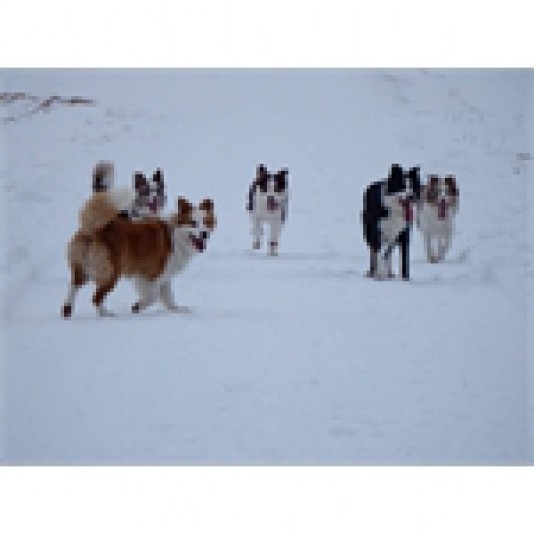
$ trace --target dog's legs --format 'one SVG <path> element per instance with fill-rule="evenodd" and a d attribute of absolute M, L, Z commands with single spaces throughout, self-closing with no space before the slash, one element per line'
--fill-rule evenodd
<path fill-rule="evenodd" d="M 157 300 L 161 297 L 160 290 L 155 284 L 150 282 L 146 282 L 141 279 L 135 279 L 135 285 L 139 296 L 139 300 L 132 305 L 132 312 L 137 313 L 144 310 L 153 304 Z"/>
<path fill-rule="evenodd" d="M 273 256 L 278 254 L 278 247 L 279 239 L 281 232 L 282 224 L 280 220 L 271 220 L 270 223 L 270 232 L 269 251 L 269 255 Z"/>
<path fill-rule="evenodd" d="M 72 269 L 71 276 L 71 282 L 69 286 L 68 294 L 62 309 L 62 315 L 65 319 L 71 316 L 74 305 L 75 297 L 79 290 L 87 281 L 87 280 L 80 265 L 75 265 L 70 268 Z"/>
<path fill-rule="evenodd" d="M 370 252 L 370 267 L 367 273 L 366 272 L 366 276 L 370 278 L 374 277 L 377 271 L 378 253 L 378 252 L 371 249 Z"/>
<path fill-rule="evenodd" d="M 391 253 L 387 255 L 386 261 L 387 267 L 387 278 L 394 278 L 392 263 L 393 255 L 393 251 L 391 251 Z"/>
<path fill-rule="evenodd" d="M 186 313 L 191 311 L 189 307 L 183 306 L 179 306 L 175 303 L 172 291 L 171 282 L 167 281 L 162 284 L 160 288 L 160 296 L 163 303 L 168 310 L 176 312 L 184 312 Z"/>
<path fill-rule="evenodd" d="M 425 248 L 427 259 L 428 262 L 432 263 L 436 263 L 437 261 L 436 255 L 434 254 L 433 249 L 433 241 L 430 232 L 426 232 L 425 235 Z"/>
<path fill-rule="evenodd" d="M 391 268 L 391 255 L 393 250 L 394 244 L 389 244 L 376 254 L 376 269 L 373 277 L 377 280 L 386 280 L 389 276 L 389 272 Z"/>
<path fill-rule="evenodd" d="M 442 260 L 444 260 L 446 255 L 448 252 L 450 248 L 451 244 L 451 232 L 448 228 L 442 237 L 443 242 L 442 247 L 441 261 Z"/>
<path fill-rule="evenodd" d="M 410 232 L 409 228 L 405 228 L 401 233 L 398 239 L 398 242 L 400 246 L 400 270 L 401 276 L 403 280 L 409 280 L 410 276 L 409 269 L 409 258 L 410 236 Z"/>
<path fill-rule="evenodd" d="M 263 233 L 263 225 L 261 221 L 255 216 L 251 215 L 252 232 L 253 242 L 253 249 L 256 250 L 261 247 L 261 241 Z"/>
<path fill-rule="evenodd" d="M 439 262 L 443 260 L 445 255 L 445 244 L 444 237 L 440 234 L 437 238 L 437 247 L 436 262 Z"/>
<path fill-rule="evenodd" d="M 385 280 L 387 277 L 388 262 L 387 257 L 382 254 L 377 254 L 377 267 L 374 276 L 375 280 Z"/>
<path fill-rule="evenodd" d="M 114 270 L 112 275 L 108 279 L 97 280 L 97 288 L 93 297 L 93 303 L 97 309 L 99 316 L 104 317 L 109 317 L 114 315 L 106 309 L 103 302 L 106 296 L 112 291 L 116 284 L 118 280 L 118 273 Z"/>

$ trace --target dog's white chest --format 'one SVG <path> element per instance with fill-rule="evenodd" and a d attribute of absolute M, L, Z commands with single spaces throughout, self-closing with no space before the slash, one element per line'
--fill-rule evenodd
<path fill-rule="evenodd" d="M 379 224 L 381 233 L 383 238 L 386 242 L 391 243 L 396 240 L 399 235 L 407 226 L 403 213 L 395 210 L 391 210 L 389 215 L 385 218 L 381 219 Z"/>

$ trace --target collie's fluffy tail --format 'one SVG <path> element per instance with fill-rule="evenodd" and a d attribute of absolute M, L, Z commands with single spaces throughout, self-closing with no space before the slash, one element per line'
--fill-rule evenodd
<path fill-rule="evenodd" d="M 116 188 L 107 191 L 94 193 L 84 205 L 79 212 L 79 231 L 85 234 L 90 234 L 106 225 L 118 216 L 121 211 L 131 212 L 135 202 L 135 194 L 133 190 L 128 188 Z"/>
<path fill-rule="evenodd" d="M 108 190 L 112 188 L 114 184 L 114 178 L 115 172 L 113 163 L 108 161 L 100 161 L 94 166 L 93 171 L 93 192 L 103 192 Z"/>

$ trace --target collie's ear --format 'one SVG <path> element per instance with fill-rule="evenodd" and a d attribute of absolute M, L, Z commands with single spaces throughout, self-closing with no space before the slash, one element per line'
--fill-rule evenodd
<path fill-rule="evenodd" d="M 137 190 L 144 187 L 146 184 L 146 178 L 142 172 L 135 172 L 133 177 L 134 181 L 134 188 Z"/>
<path fill-rule="evenodd" d="M 416 179 L 420 179 L 420 166 L 415 166 L 409 169 L 409 176 L 412 178 Z"/>
<path fill-rule="evenodd" d="M 214 203 L 212 199 L 208 198 L 204 199 L 203 199 L 199 205 L 199 208 L 207 211 L 212 212 L 214 211 Z"/>
<path fill-rule="evenodd" d="M 396 163 L 394 164 L 392 164 L 390 170 L 390 175 L 393 176 L 402 176 L 403 174 L 403 170 L 401 165 Z"/>
<path fill-rule="evenodd" d="M 276 185 L 275 190 L 280 191 L 284 191 L 287 187 L 287 177 L 288 171 L 286 168 L 282 168 L 281 170 L 276 173 L 275 178 Z"/>
<path fill-rule="evenodd" d="M 452 195 L 457 196 L 459 192 L 458 193 L 458 188 L 456 182 L 455 176 L 453 175 L 449 175 L 445 176 L 445 182 L 449 190 Z"/>
<path fill-rule="evenodd" d="M 178 197 L 177 204 L 178 208 L 178 212 L 182 214 L 191 212 L 193 208 L 192 205 L 186 198 L 182 197 Z"/>
<path fill-rule="evenodd" d="M 432 203 L 437 201 L 438 196 L 439 180 L 439 176 L 436 174 L 428 174 L 428 180 L 426 188 L 426 197 L 427 201 Z"/>
<path fill-rule="evenodd" d="M 257 179 L 261 179 L 263 177 L 267 174 L 267 169 L 264 164 L 259 164 L 256 169 L 256 177 Z"/>
<path fill-rule="evenodd" d="M 158 184 L 163 184 L 164 178 L 163 174 L 163 170 L 161 168 L 157 168 L 155 172 L 153 174 L 153 181 L 157 183 Z"/>

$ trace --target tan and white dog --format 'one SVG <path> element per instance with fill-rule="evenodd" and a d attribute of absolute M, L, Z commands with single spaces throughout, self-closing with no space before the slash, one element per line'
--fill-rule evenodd
<path fill-rule="evenodd" d="M 80 227 L 68 244 L 67 254 L 71 275 L 67 298 L 62 308 L 62 316 L 66 318 L 71 316 L 76 295 L 80 288 L 89 281 L 96 282 L 96 290 L 92 299 L 99 315 L 104 316 L 112 315 L 104 306 L 105 299 L 121 277 L 133 278 L 140 299 L 132 305 L 132 312 L 140 312 L 160 299 L 167 309 L 174 311 L 188 311 L 176 305 L 172 293 L 171 282 L 173 277 L 185 268 L 194 255 L 205 250 L 208 238 L 216 225 L 213 200 L 205 199 L 196 207 L 183 197 L 178 198 L 176 212 L 165 218 L 154 218 L 138 221 L 121 216 L 121 201 L 108 192 L 94 194 L 80 211 Z"/>
<path fill-rule="evenodd" d="M 451 245 L 454 228 L 454 220 L 459 208 L 459 192 L 454 175 L 448 175 L 442 178 L 434 174 L 429 176 L 428 182 L 423 189 L 418 206 L 416 222 L 419 229 L 423 235 L 426 256 L 428 261 L 432 263 L 443 261 Z"/>

